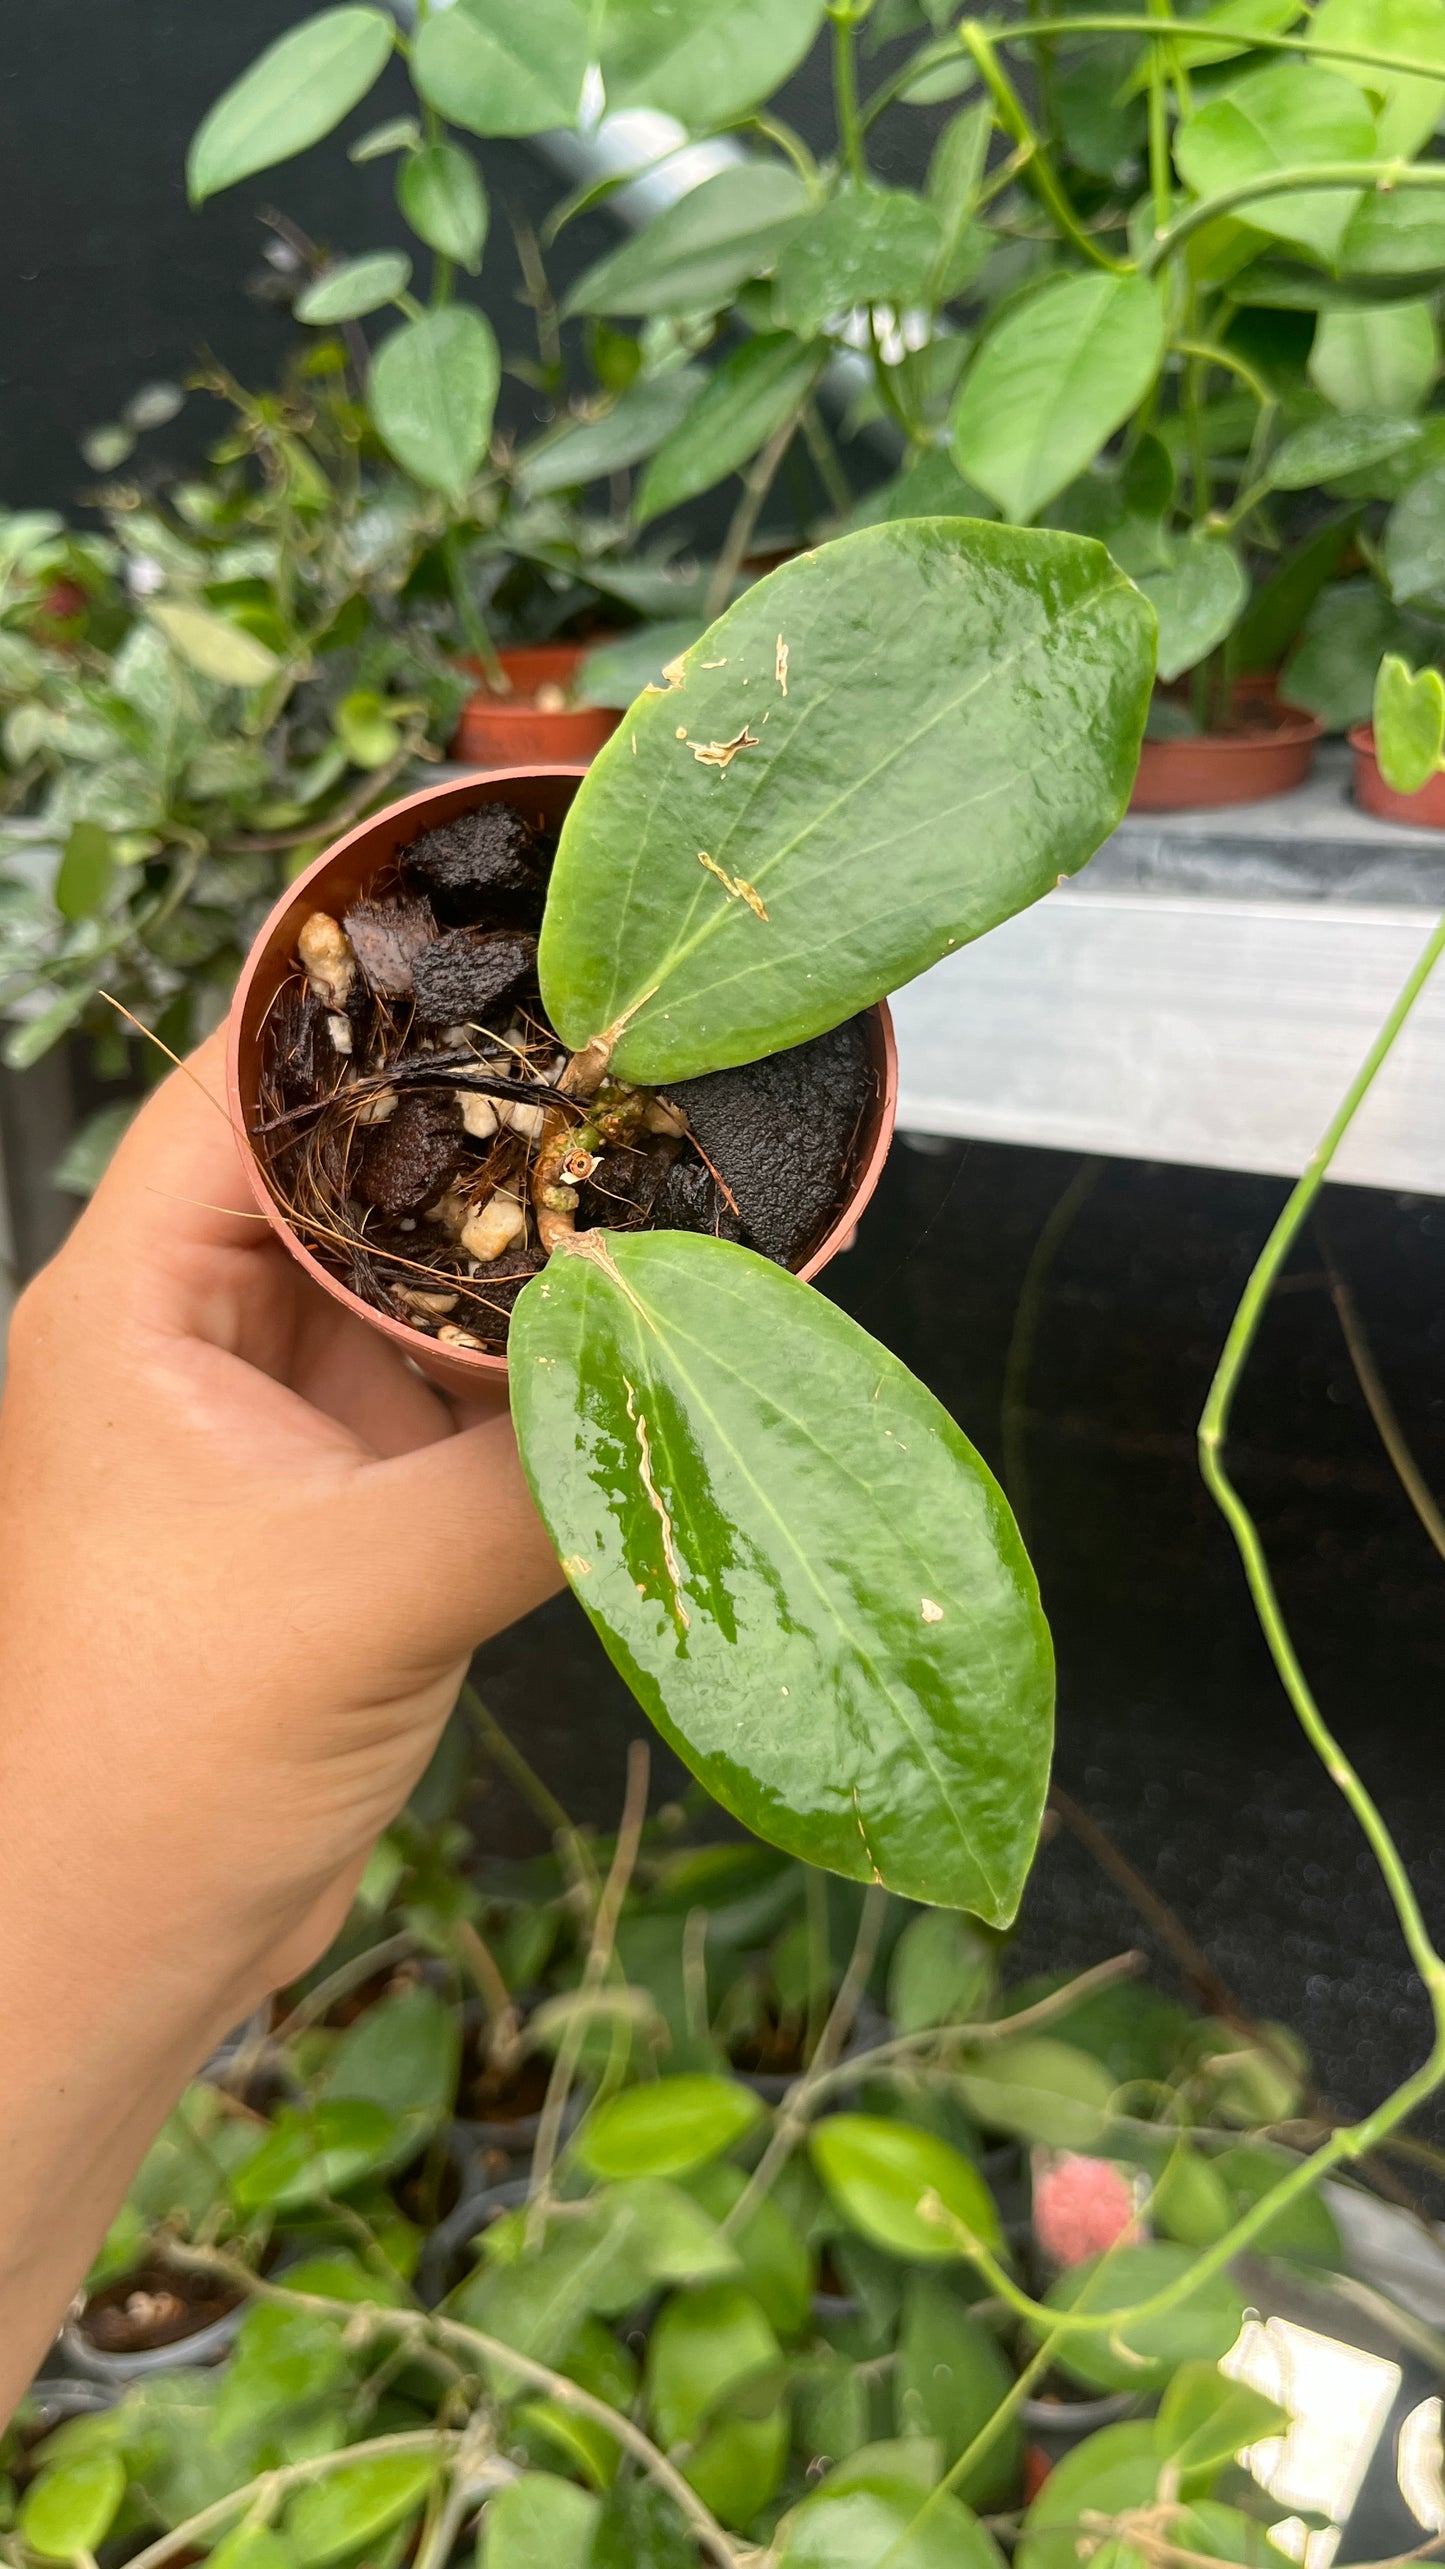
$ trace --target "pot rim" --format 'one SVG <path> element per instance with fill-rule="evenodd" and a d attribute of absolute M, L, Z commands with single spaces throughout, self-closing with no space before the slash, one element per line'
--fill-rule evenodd
<path fill-rule="evenodd" d="M 1202 753 L 1223 757 L 1266 754 L 1276 748 L 1283 750 L 1323 739 L 1326 727 L 1320 718 L 1292 708 L 1283 708 L 1285 718 L 1268 730 L 1240 734 L 1204 732 L 1173 739 L 1145 739 L 1141 755 L 1157 757 L 1171 753 L 1198 755 Z"/>
<path fill-rule="evenodd" d="M 506 789 L 544 780 L 569 780 L 578 785 L 589 770 L 584 762 L 562 761 L 495 768 L 421 789 L 368 816 L 323 851 L 279 896 L 253 941 L 234 991 L 227 1027 L 226 1103 L 252 1196 L 277 1237 L 308 1274 L 342 1308 L 391 1340 L 412 1362 L 457 1386 L 469 1377 L 478 1386 L 506 1381 L 507 1356 L 441 1345 L 355 1295 L 301 1241 L 272 1195 L 251 1136 L 250 1112 L 255 1100 L 243 1092 L 241 1059 L 251 995 L 277 933 L 303 901 L 316 895 L 324 878 L 339 860 L 363 852 L 372 838 L 384 841 L 387 856 L 397 844 L 396 824 L 416 814 L 418 835 L 432 806 L 444 802 L 449 813 L 472 807 L 463 797 L 474 792 L 476 802 L 506 799 Z M 868 1012 L 876 1030 L 875 1069 L 879 1080 L 871 1143 L 842 1209 L 816 1248 L 794 1273 L 808 1283 L 848 1244 L 879 1182 L 893 1137 L 898 1087 L 897 1049 L 888 1002 L 882 998 Z"/>

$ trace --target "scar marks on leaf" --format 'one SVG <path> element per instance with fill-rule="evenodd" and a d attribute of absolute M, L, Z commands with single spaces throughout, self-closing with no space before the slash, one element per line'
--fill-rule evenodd
<path fill-rule="evenodd" d="M 753 886 L 742 878 L 729 875 L 706 851 L 698 851 L 698 862 L 720 882 L 730 899 L 741 899 L 759 920 L 766 922 L 769 915 L 761 897 Z"/>
<path fill-rule="evenodd" d="M 664 1564 L 672 1592 L 672 1612 L 681 1632 L 689 1629 L 690 1619 L 683 1597 L 680 1570 L 675 1549 L 672 1521 L 653 1477 L 648 1433 L 645 1418 L 636 1404 L 634 1386 L 624 1377 L 627 1411 L 636 1433 L 639 1458 L 639 1473 L 647 1498 L 659 1520 Z"/>
<path fill-rule="evenodd" d="M 721 773 L 726 773 L 734 758 L 744 749 L 760 745 L 760 735 L 755 735 L 745 723 L 738 734 L 730 740 L 721 742 L 690 742 L 695 760 L 699 763 L 717 767 Z"/>
<path fill-rule="evenodd" d="M 784 637 L 779 633 L 776 647 L 775 676 L 776 682 L 783 696 L 788 695 L 789 647 Z"/>
<path fill-rule="evenodd" d="M 870 1843 L 863 1817 L 857 1785 L 851 1787 L 855 1816 L 864 1850 L 875 1884 L 882 1885 L 883 1878 L 877 1864 L 876 1857 Z"/>
<path fill-rule="evenodd" d="M 937 1624 L 943 1620 L 943 1608 L 931 1599 L 925 1596 L 921 1601 L 922 1620 L 927 1624 Z"/>
<path fill-rule="evenodd" d="M 581 1555 L 571 1555 L 560 1558 L 560 1565 L 565 1576 L 571 1581 L 591 1574 L 592 1564 Z"/>

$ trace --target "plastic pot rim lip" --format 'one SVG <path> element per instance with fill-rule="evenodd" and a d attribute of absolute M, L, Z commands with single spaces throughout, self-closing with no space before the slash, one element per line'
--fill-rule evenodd
<path fill-rule="evenodd" d="M 1322 719 L 1295 708 L 1284 708 L 1286 718 L 1269 730 L 1246 733 L 1201 732 L 1170 739 L 1144 739 L 1140 757 L 1159 757 L 1168 753 L 1203 754 L 1222 759 L 1267 753 L 1273 749 L 1285 750 L 1317 742 L 1327 735 Z"/>
<path fill-rule="evenodd" d="M 119 2353 L 96 2348 L 86 2336 L 78 2316 L 68 2317 L 62 2326 L 58 2341 L 68 2359 L 93 2381 L 119 2383 L 160 2371 L 179 2369 L 209 2360 L 232 2342 L 246 2315 L 249 2300 L 243 2296 L 232 2309 L 199 2329 L 159 2347 Z"/>
<path fill-rule="evenodd" d="M 588 772 L 585 762 L 537 762 L 490 770 L 422 788 L 373 812 L 322 851 L 282 892 L 254 937 L 234 991 L 227 1025 L 226 1094 L 228 1111 L 253 1199 L 284 1246 L 316 1283 L 348 1313 L 383 1335 L 424 1370 L 427 1356 L 444 1361 L 451 1379 L 466 1375 L 498 1385 L 507 1378 L 507 1356 L 439 1344 L 354 1295 L 301 1241 L 272 1195 L 251 1135 L 249 1117 L 254 1100 L 242 1092 L 241 1038 L 252 986 L 274 935 L 303 895 L 319 891 L 323 878 L 338 859 L 363 849 L 372 836 L 386 833 L 402 815 L 416 814 L 419 834 L 430 806 L 444 799 L 452 801 L 471 784 L 483 789 L 477 800 L 502 799 L 496 789 L 555 779 L 579 784 Z M 888 1000 L 880 999 L 865 1013 L 875 1021 L 881 1044 L 880 1089 L 873 1112 L 873 1138 L 844 1206 L 815 1250 L 794 1273 L 800 1282 L 811 1282 L 847 1243 L 877 1187 L 894 1135 L 899 1065 Z"/>

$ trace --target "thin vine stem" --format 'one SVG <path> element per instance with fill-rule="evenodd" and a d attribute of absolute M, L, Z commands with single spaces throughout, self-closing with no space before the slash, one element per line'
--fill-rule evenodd
<path fill-rule="evenodd" d="M 379 2437 L 280 2466 L 229 2493 L 170 2530 L 132 2557 L 125 2569 L 164 2569 L 165 2563 L 195 2546 L 235 2516 L 259 2505 L 272 2507 L 292 2490 L 313 2483 L 342 2466 L 365 2460 L 435 2452 L 440 2460 L 455 2452 L 462 2440 L 461 2430 L 433 2428 Z M 250 2289 L 257 2285 L 249 2270 L 224 2259 L 214 2260 L 199 2251 L 180 2253 L 168 2243 L 166 2254 L 176 2262 L 189 2262 L 212 2272 L 221 2270 Z M 326 2306 L 338 2316 L 356 2317 L 356 2305 L 337 2302 Z M 289 2302 L 311 2301 L 311 2296 L 285 2295 Z"/>
<path fill-rule="evenodd" d="M 1041 36 L 1128 33 L 1156 39 L 1186 38 L 1202 50 L 1210 44 L 1209 33 L 1198 22 L 1167 15 L 1143 16 L 1133 13 L 1088 12 L 1075 17 L 1039 20 L 1026 26 L 993 26 L 983 30 L 995 43 L 1027 43 Z M 1445 88 L 1445 68 L 1439 63 L 1377 49 L 1333 43 L 1310 36 L 1291 36 L 1250 30 L 1247 49 L 1297 53 L 1420 77 Z M 957 31 L 958 40 L 967 42 L 963 24 Z M 942 48 L 935 59 L 946 60 L 948 48 Z M 917 77 L 919 65 L 909 77 Z"/>
<path fill-rule="evenodd" d="M 678 2506 L 701 2550 L 721 2569 L 736 2569 L 734 2550 L 716 2518 L 650 2438 L 625 2414 L 561 2373 L 490 2335 L 442 2314 L 343 2301 L 331 2296 L 295 2290 L 255 2273 L 220 2251 L 167 2243 L 167 2255 L 181 2266 L 218 2275 L 267 2302 L 333 2319 L 355 2332 L 376 2336 L 393 2334 L 422 2346 L 449 2347 L 488 2367 L 497 2367 L 598 2425 L 633 2455 Z M 453 2454 L 461 2443 L 461 2431 L 433 2431 L 379 2439 L 375 2445 L 355 2445 L 269 2475 L 174 2529 L 126 2568 L 156 2569 L 207 2530 L 272 2481 L 294 2474 L 312 2476 L 375 2451 L 425 2450 L 436 2445 Z"/>
<path fill-rule="evenodd" d="M 1193 205 L 1155 241 L 1139 265 L 1141 274 L 1151 276 L 1205 225 L 1248 204 L 1285 193 L 1306 190 L 1356 190 L 1390 194 L 1399 188 L 1435 190 L 1445 186 L 1445 163 L 1412 163 L 1389 161 L 1323 163 L 1293 166 L 1237 184 Z"/>
<path fill-rule="evenodd" d="M 965 21 L 958 30 L 960 41 L 970 53 L 992 98 L 1000 126 L 1017 147 L 1028 152 L 1028 173 L 1043 203 L 1062 233 L 1091 264 L 1113 274 L 1128 273 L 1135 263 L 1119 259 L 1099 246 L 1080 221 L 1052 167 L 1046 151 L 985 30 L 977 22 Z"/>
<path fill-rule="evenodd" d="M 1326 1271 L 1331 1299 L 1357 1381 L 1386 1454 L 1423 1529 L 1438 1554 L 1445 1560 L 1445 1519 L 1410 1448 L 1381 1375 L 1351 1287 L 1327 1252 Z"/>

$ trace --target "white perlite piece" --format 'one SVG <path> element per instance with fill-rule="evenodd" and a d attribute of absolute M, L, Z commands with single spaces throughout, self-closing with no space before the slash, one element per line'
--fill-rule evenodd
<path fill-rule="evenodd" d="M 471 1091 L 458 1090 L 454 1093 L 462 1114 L 464 1129 L 470 1138 L 480 1141 L 490 1139 L 498 1129 L 498 1115 L 493 1102 L 485 1096 Z"/>
<path fill-rule="evenodd" d="M 460 1244 L 465 1253 L 480 1264 L 490 1264 L 506 1250 L 525 1241 L 526 1211 L 516 1195 L 498 1190 L 481 1209 L 470 1217 L 461 1233 Z"/>
<path fill-rule="evenodd" d="M 359 1125 L 369 1127 L 379 1126 L 388 1122 L 395 1111 L 399 1100 L 399 1092 L 392 1087 L 381 1091 L 366 1099 L 357 1111 L 356 1120 Z"/>
<path fill-rule="evenodd" d="M 338 920 L 320 910 L 308 916 L 297 939 L 297 953 L 311 990 L 328 1012 L 344 1012 L 354 987 L 358 969 L 355 954 Z M 338 1051 L 351 1048 L 337 1043 Z"/>
<path fill-rule="evenodd" d="M 542 1105 L 535 1106 L 513 1101 L 500 1103 L 497 1109 L 498 1119 L 525 1140 L 534 1142 L 540 1138 L 545 1120 L 546 1110 Z"/>

